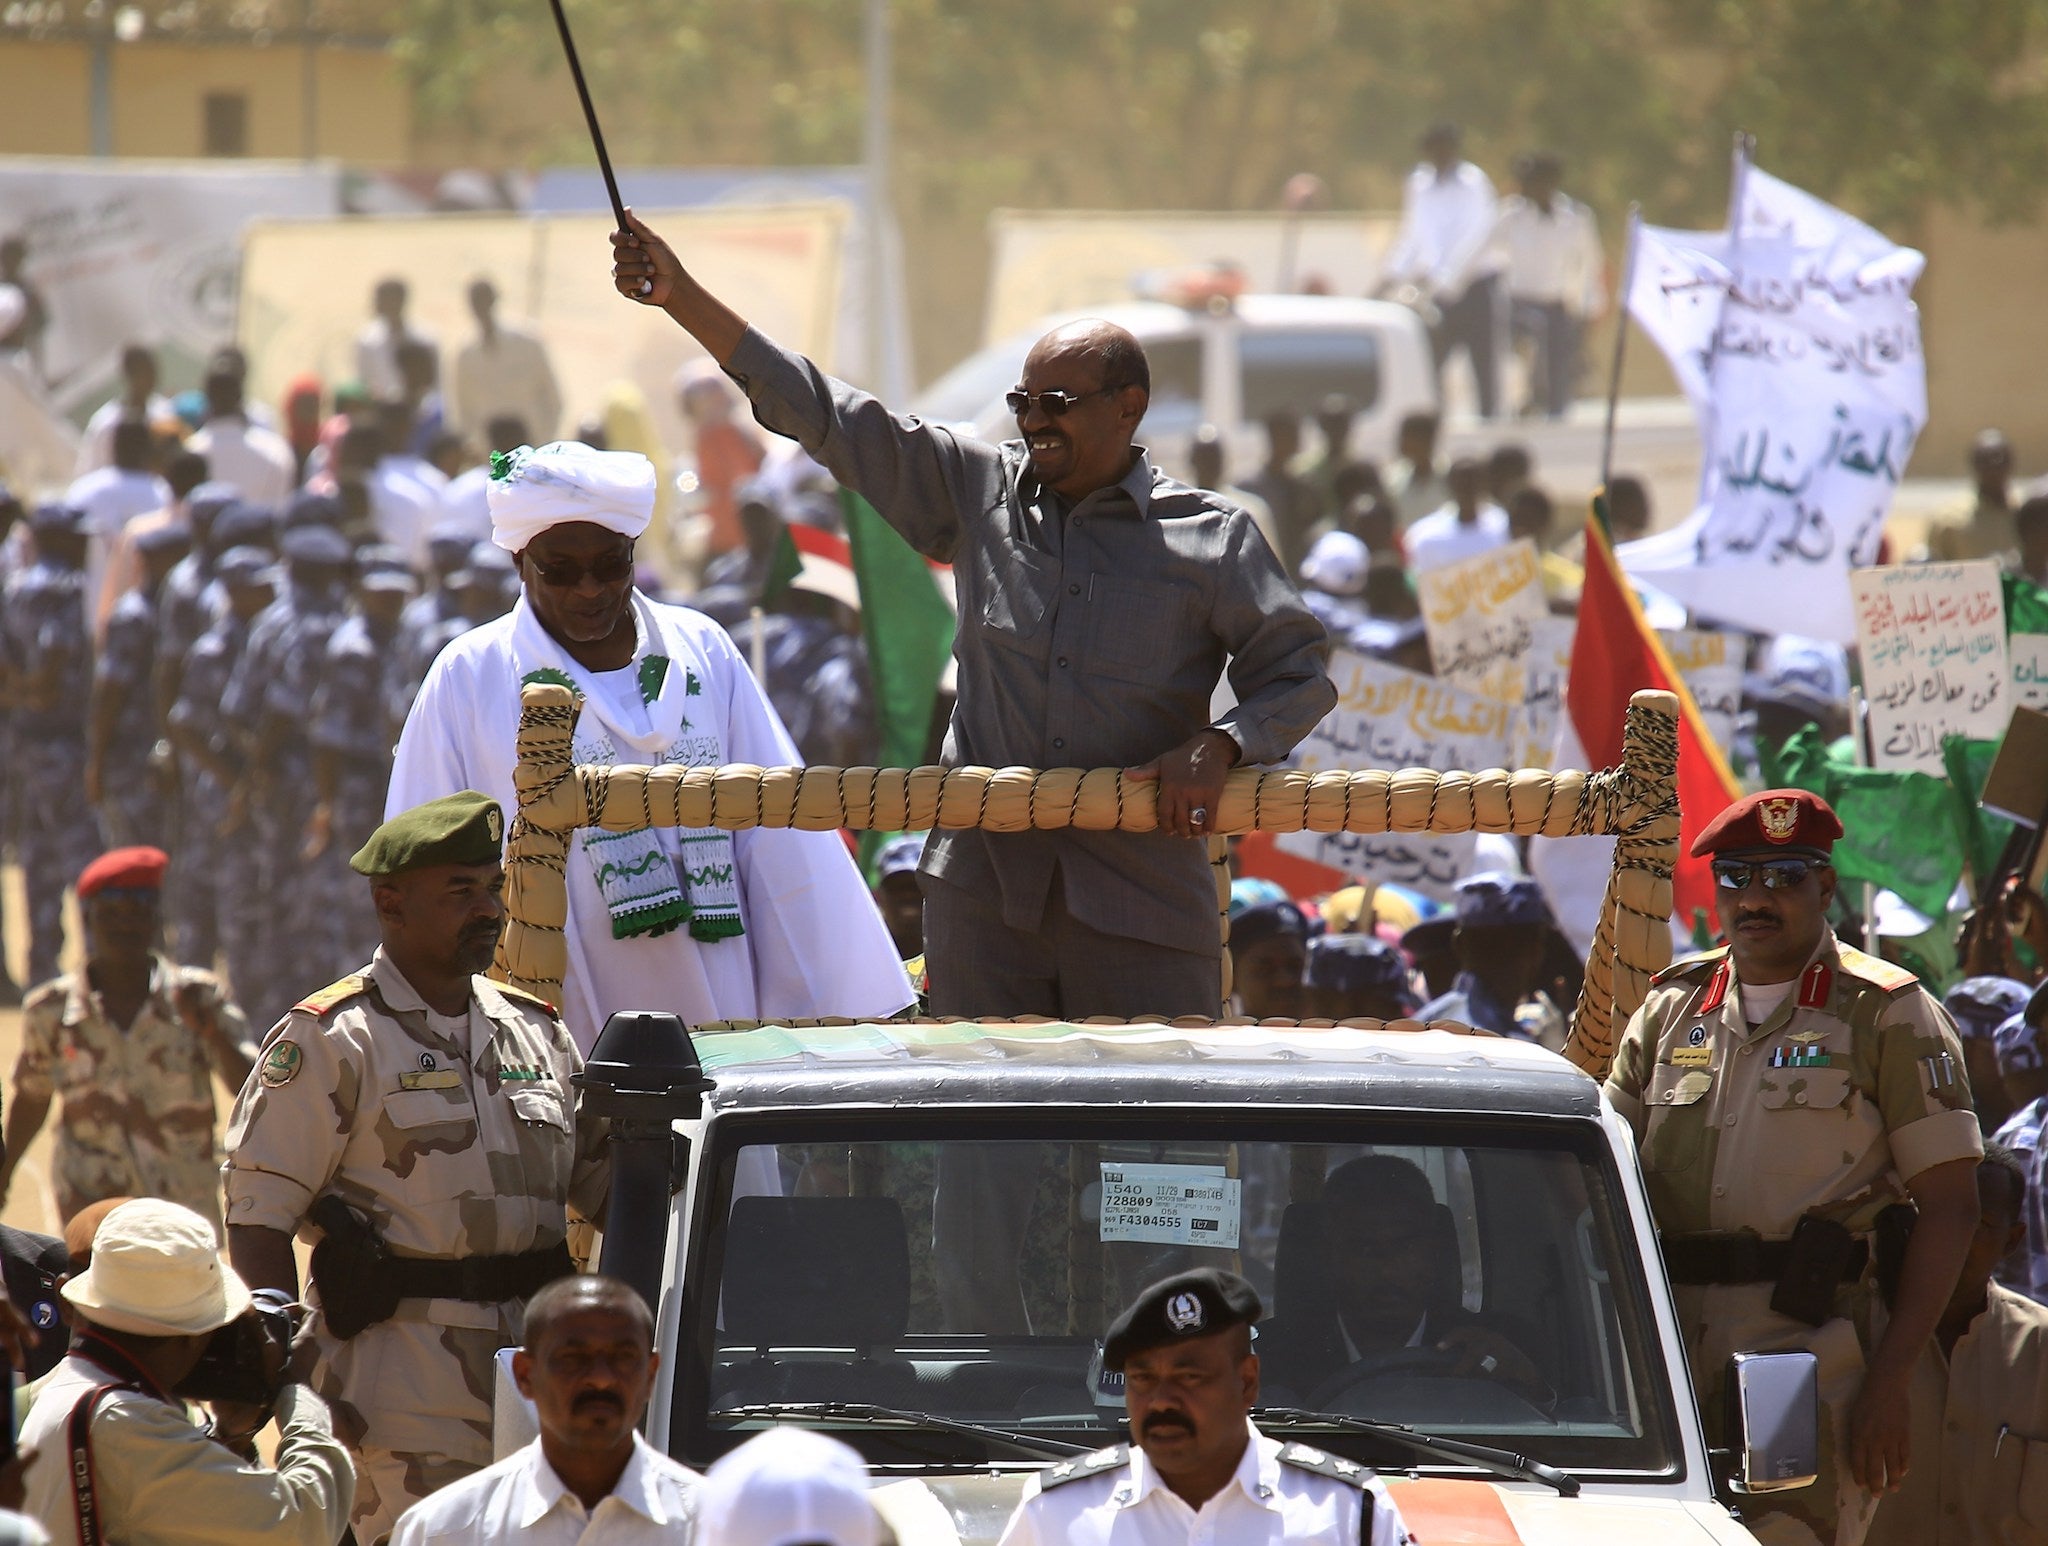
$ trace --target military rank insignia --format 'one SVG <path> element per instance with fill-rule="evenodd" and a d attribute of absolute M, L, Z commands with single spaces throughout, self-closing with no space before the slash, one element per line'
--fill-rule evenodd
<path fill-rule="evenodd" d="M 1940 1091 L 1956 1087 L 1959 1082 L 1953 1056 L 1946 1051 L 1921 1058 L 1921 1064 L 1926 1073 L 1930 1091 Z"/>

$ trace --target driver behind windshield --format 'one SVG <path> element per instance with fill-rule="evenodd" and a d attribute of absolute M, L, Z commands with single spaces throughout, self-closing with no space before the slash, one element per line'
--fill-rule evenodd
<path fill-rule="evenodd" d="M 1289 1304 L 1283 1283 L 1279 1314 L 1259 1335 L 1259 1353 L 1274 1400 L 1315 1407 L 1378 1370 L 1388 1375 L 1462 1377 L 1500 1382 L 1542 1405 L 1554 1397 L 1538 1368 L 1493 1317 L 1468 1311 L 1461 1303 L 1461 1274 L 1455 1226 L 1420 1167 L 1396 1155 L 1372 1154 L 1350 1160 L 1329 1174 L 1323 1191 L 1320 1272 L 1321 1302 L 1308 1309 Z"/>

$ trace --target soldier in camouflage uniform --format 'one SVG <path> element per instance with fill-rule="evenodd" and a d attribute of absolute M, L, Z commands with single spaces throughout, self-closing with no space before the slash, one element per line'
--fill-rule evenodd
<path fill-rule="evenodd" d="M 325 1234 L 313 1258 L 321 1360 L 314 1380 L 357 1460 L 356 1539 L 373 1546 L 411 1502 L 491 1463 L 494 1354 L 520 1341 L 523 1301 L 545 1281 L 568 1272 L 567 1209 L 595 1217 L 610 1181 L 602 1126 L 576 1117 L 573 1077 L 581 1065 L 575 1046 L 550 1005 L 476 975 L 490 964 L 502 921 L 502 813 L 494 801 L 468 791 L 419 806 L 382 825 L 350 864 L 372 878 L 382 945 L 368 968 L 306 998 L 273 1033 L 232 1117 L 225 1176 L 230 1256 L 246 1282 L 298 1292 L 291 1236 Z M 323 1256 L 337 1238 L 310 1225 L 307 1216 L 335 1196 L 358 1212 L 393 1255 L 374 1276 L 387 1298 L 371 1307 L 357 1273 L 322 1282 Z"/>
<path fill-rule="evenodd" d="M 109 847 L 168 844 L 168 757 L 157 755 L 161 724 L 155 692 L 154 656 L 159 634 L 159 601 L 166 574 L 190 549 L 190 535 L 181 527 L 167 525 L 147 529 L 134 543 L 142 569 L 141 584 L 121 595 L 112 609 L 94 671 L 85 790 L 87 801 L 96 808 L 102 840 Z"/>
<path fill-rule="evenodd" d="M 1818 1356 L 1823 1413 L 1819 1480 L 1813 1487 L 1744 1499 L 1743 1513 L 1761 1541 L 1854 1546 L 1863 1539 L 1879 1494 L 1913 1465 L 1939 1464 L 1939 1456 L 1908 1454 L 1908 1381 L 1942 1314 L 1978 1223 L 1975 1171 L 1982 1147 L 1956 1031 L 1944 1009 L 1907 971 L 1838 943 L 1824 918 L 1835 889 L 1830 847 L 1843 828 L 1823 800 L 1801 791 L 1772 790 L 1735 802 L 1698 836 L 1692 853 L 1713 856 L 1721 928 L 1731 945 L 1660 972 L 1619 1045 L 1605 1091 L 1634 1130 L 1703 1410 L 1719 1411 L 1727 1360 L 1734 1351 L 1807 1348 Z M 1881 1212 L 1910 1198 L 1919 1211 L 1887 1319 L 1874 1318 L 1871 1241 Z"/>
<path fill-rule="evenodd" d="M 356 609 L 332 634 L 311 708 L 310 740 L 317 801 L 308 827 L 309 884 L 323 896 L 326 927 L 320 939 L 303 942 L 319 963 L 309 971 L 340 973 L 373 954 L 379 942 L 374 909 L 350 882 L 346 859 L 380 826 L 399 723 L 389 717 L 400 615 L 413 590 L 408 571 L 376 568 L 358 574 Z"/>
<path fill-rule="evenodd" d="M 110 851 L 85 868 L 76 885 L 87 927 L 89 951 L 84 972 L 60 976 L 31 992 L 24 1008 L 23 1040 L 6 1115 L 4 1170 L 0 1170 L 0 1197 L 57 1095 L 62 1097 L 52 1176 L 59 1213 L 66 1222 L 89 1204 L 111 1196 L 155 1196 L 180 1203 L 221 1226 L 213 1075 L 235 1090 L 247 1080 L 256 1054 L 244 1018 L 210 973 L 175 964 L 155 951 L 161 924 L 159 904 L 166 854 L 143 846 Z"/>
<path fill-rule="evenodd" d="M 223 614 L 191 645 L 178 675 L 178 692 L 168 712 L 168 728 L 183 773 L 181 877 L 175 877 L 168 894 L 178 955 L 189 963 L 210 967 L 224 942 L 231 982 L 261 981 L 261 932 L 223 927 L 233 917 L 247 917 L 246 897 L 260 888 L 254 845 L 225 837 L 232 794 L 240 779 L 239 753 L 221 708 L 252 622 L 275 598 L 273 555 L 255 546 L 236 546 L 222 554 L 213 567 L 225 597 Z"/>
<path fill-rule="evenodd" d="M 253 846 L 259 881 L 252 892 L 236 896 L 230 935 L 243 934 L 253 941 L 251 956 L 259 976 L 250 983 L 234 982 L 236 995 L 259 1025 L 281 1019 L 296 995 L 298 941 L 318 935 L 330 899 L 302 881 L 302 852 L 314 803 L 307 715 L 331 633 L 342 623 L 351 551 L 345 539 L 329 526 L 308 523 L 289 528 L 280 541 L 288 579 L 284 591 L 251 625 L 247 644 L 233 674 L 222 707 L 238 745 L 241 777 L 227 822 L 235 841 Z"/>
<path fill-rule="evenodd" d="M 84 586 L 85 516 L 80 510 L 55 504 L 39 507 L 30 520 L 36 561 L 8 578 L 1 617 L 6 627 L 12 750 L 6 776 L 16 798 L 17 846 L 28 898 L 30 984 L 55 977 L 61 945 L 63 892 L 101 847 L 89 807 L 81 796 L 87 752 L 87 718 L 92 662 Z"/>

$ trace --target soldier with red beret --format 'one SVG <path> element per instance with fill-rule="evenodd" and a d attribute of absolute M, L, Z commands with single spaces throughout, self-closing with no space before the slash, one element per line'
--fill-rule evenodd
<path fill-rule="evenodd" d="M 1938 1325 L 1979 1222 L 1975 1172 L 1983 1148 L 1954 1022 L 1910 972 L 1840 943 L 1826 921 L 1837 884 L 1830 855 L 1844 828 L 1825 800 L 1801 790 L 1768 790 L 1733 803 L 1696 838 L 1691 853 L 1712 858 L 1723 947 L 1660 972 L 1619 1045 L 1605 1091 L 1634 1128 L 1703 1408 L 1715 1411 L 1731 1353 L 1804 1347 L 1818 1355 L 1823 1409 L 1820 1476 L 1814 1487 L 1753 1497 L 1743 1512 L 1771 1540 L 1861 1543 L 1880 1494 L 1897 1488 L 1909 1464 L 1938 1463 L 1938 1457 L 1908 1454 L 1908 1378 Z M 1873 1233 L 1880 1213 L 1908 1200 L 1919 1210 L 1887 1319 L 1874 1318 Z"/>
<path fill-rule="evenodd" d="M 58 976 L 33 990 L 24 1003 L 22 1044 L 6 1109 L 0 1199 L 58 1095 L 62 1100 L 52 1174 L 59 1214 L 67 1222 L 83 1208 L 108 1196 L 153 1196 L 183 1204 L 220 1227 L 221 1215 L 214 1076 L 233 1092 L 248 1078 L 257 1052 L 244 1017 L 212 973 L 175 963 L 161 953 L 161 891 L 169 856 L 153 846 L 108 851 L 83 869 L 75 884 L 86 928 L 87 956 L 83 971 Z"/>

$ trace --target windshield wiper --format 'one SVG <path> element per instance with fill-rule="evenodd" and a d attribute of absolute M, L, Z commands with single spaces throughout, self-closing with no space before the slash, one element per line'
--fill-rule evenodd
<path fill-rule="evenodd" d="M 1582 1488 L 1579 1479 L 1564 1471 L 1503 1449 L 1435 1436 L 1403 1425 L 1291 1407 L 1259 1407 L 1251 1413 L 1255 1421 L 1295 1425 L 1321 1425 L 1375 1436 L 1420 1454 L 1468 1461 L 1509 1477 L 1547 1484 L 1564 1497 L 1576 1497 Z"/>
<path fill-rule="evenodd" d="M 897 1423 L 994 1441 L 1029 1456 L 1057 1459 L 1094 1452 L 1090 1446 L 1013 1432 L 1004 1428 L 944 1417 L 936 1414 L 871 1404 L 827 1401 L 754 1403 L 711 1411 L 708 1417 L 732 1419 L 761 1418 L 775 1419 L 795 1417 L 879 1425 Z"/>

